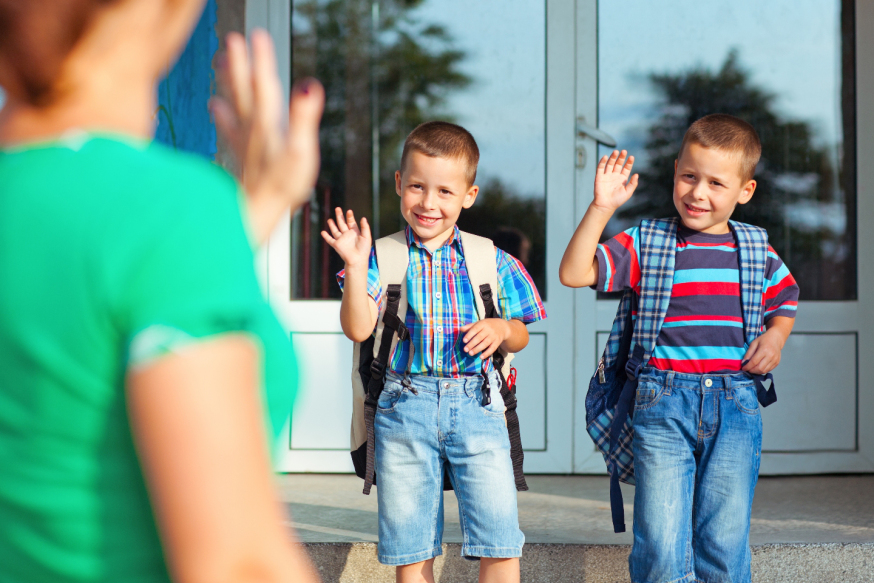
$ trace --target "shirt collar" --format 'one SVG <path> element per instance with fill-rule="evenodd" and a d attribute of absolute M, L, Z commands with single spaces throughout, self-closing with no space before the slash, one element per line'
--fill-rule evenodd
<path fill-rule="evenodd" d="M 431 252 L 421 241 L 419 237 L 409 225 L 406 225 L 405 230 L 408 246 L 414 245 L 431 253 Z M 453 231 L 450 236 L 440 248 L 448 246 L 460 241 L 460 236 L 458 227 L 454 224 Z"/>

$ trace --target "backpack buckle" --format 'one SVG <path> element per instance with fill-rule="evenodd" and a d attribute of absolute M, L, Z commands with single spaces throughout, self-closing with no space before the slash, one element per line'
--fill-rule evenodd
<path fill-rule="evenodd" d="M 371 377 L 378 380 L 384 377 L 386 365 L 380 362 L 376 358 L 371 362 L 370 369 Z"/>

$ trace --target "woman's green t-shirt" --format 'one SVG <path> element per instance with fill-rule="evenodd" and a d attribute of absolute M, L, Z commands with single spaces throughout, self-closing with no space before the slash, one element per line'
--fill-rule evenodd
<path fill-rule="evenodd" d="M 275 438 L 290 411 L 293 398 L 293 365 L 289 341 L 262 297 L 254 270 L 253 256 L 241 215 L 238 189 L 232 178 L 214 164 L 153 144 L 79 134 L 49 143 L 0 152 L 0 581 L 162 581 L 168 578 L 151 508 L 133 444 L 127 412 L 124 380 L 127 367 L 173 348 L 173 344 L 230 331 L 248 331 L 263 344 L 268 422 Z"/>

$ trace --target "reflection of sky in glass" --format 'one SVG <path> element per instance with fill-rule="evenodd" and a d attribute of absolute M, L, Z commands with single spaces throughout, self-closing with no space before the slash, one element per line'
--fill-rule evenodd
<path fill-rule="evenodd" d="M 725 0 L 718 1 L 677 0 L 667 3 L 644 0 L 625 0 L 619 10 L 613 1 L 600 1 L 599 9 L 599 126 L 617 139 L 619 147 L 629 149 L 643 162 L 643 145 L 648 127 L 658 116 L 658 99 L 646 77 L 651 73 L 677 73 L 700 65 L 717 72 L 731 49 L 737 49 L 740 65 L 751 73 L 751 84 L 777 95 L 774 106 L 784 119 L 800 119 L 812 124 L 818 143 L 833 145 L 841 141 L 840 95 L 840 2 L 836 0 Z"/>
<path fill-rule="evenodd" d="M 481 152 L 478 180 L 480 185 L 493 176 L 520 194 L 544 196 L 545 168 L 545 3 L 528 0 L 430 0 L 414 11 L 413 16 L 423 22 L 443 25 L 453 39 L 452 47 L 465 53 L 466 57 L 459 68 L 474 81 L 467 89 L 452 92 L 447 98 L 446 111 L 474 135 Z"/>

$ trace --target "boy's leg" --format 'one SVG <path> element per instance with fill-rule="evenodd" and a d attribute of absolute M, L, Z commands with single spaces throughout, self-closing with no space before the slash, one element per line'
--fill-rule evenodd
<path fill-rule="evenodd" d="M 633 420 L 634 436 L 633 442 L 635 487 L 633 526 L 634 540 L 629 562 L 631 580 L 635 583 L 651 583 L 684 582 L 693 580 L 691 515 L 696 466 L 695 453 L 700 395 L 696 389 L 672 381 L 673 375 L 660 372 L 640 376 Z"/>
<path fill-rule="evenodd" d="M 762 433 L 762 424 L 754 384 L 748 380 L 739 381 L 735 375 L 712 378 L 713 390 L 724 383 L 725 388 L 706 392 L 702 425 L 709 426 L 711 435 L 704 440 L 695 492 L 695 507 L 693 516 L 695 569 L 696 576 L 703 581 L 729 581 L 733 583 L 747 583 L 751 580 L 749 536 L 751 506 L 759 468 Z"/>
<path fill-rule="evenodd" d="M 435 559 L 432 559 L 408 565 L 404 565 L 396 567 L 396 583 L 434 583 L 433 565 Z"/>
<path fill-rule="evenodd" d="M 498 559 L 513 559 L 521 556 L 524 537 L 519 527 L 516 491 L 510 452 L 510 442 L 504 419 L 504 404 L 500 396 L 497 375 L 489 377 L 492 390 L 490 406 L 482 407 L 481 377 L 470 377 L 466 379 L 446 379 L 441 391 L 440 428 L 444 452 L 457 498 L 463 539 L 462 554 L 467 557 Z M 483 561 L 481 565 L 481 581 L 518 581 L 518 561 Z M 510 579 L 505 578 L 507 570 L 516 573 Z"/>
<path fill-rule="evenodd" d="M 519 583 L 520 579 L 520 558 L 481 558 L 479 577 L 479 583 Z"/>
<path fill-rule="evenodd" d="M 417 395 L 402 386 L 397 375 L 389 375 L 379 401 L 375 421 L 375 451 L 379 530 L 378 558 L 381 563 L 396 566 L 420 563 L 440 556 L 443 526 L 443 466 L 437 434 L 437 417 L 438 403 L 435 383 L 426 377 L 412 377 Z"/>

